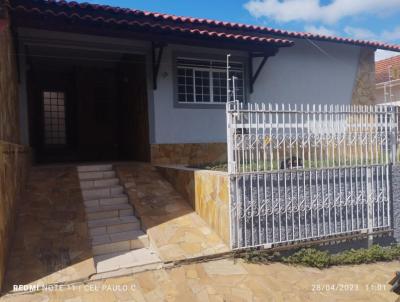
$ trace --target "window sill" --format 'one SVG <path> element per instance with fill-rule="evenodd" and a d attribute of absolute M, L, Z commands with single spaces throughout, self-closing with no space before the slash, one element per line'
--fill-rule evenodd
<path fill-rule="evenodd" d="M 225 109 L 226 107 L 226 103 L 184 103 L 174 102 L 174 108 L 189 109 Z"/>

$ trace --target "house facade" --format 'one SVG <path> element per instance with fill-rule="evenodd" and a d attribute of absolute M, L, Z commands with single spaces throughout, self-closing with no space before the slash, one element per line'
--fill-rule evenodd
<path fill-rule="evenodd" d="M 18 54 L 14 67 L 18 73 L 18 90 L 20 142 L 32 147 L 35 162 L 69 161 L 136 160 L 157 163 L 194 163 L 224 160 L 226 136 L 225 106 L 226 98 L 226 56 L 230 54 L 232 76 L 237 76 L 236 94 L 240 101 L 253 102 L 351 104 L 375 104 L 374 83 L 374 51 L 378 48 L 398 51 L 398 47 L 371 42 L 283 31 L 262 27 L 175 16 L 94 5 L 52 1 L 37 1 L 20 0 L 7 2 L 5 8 L 11 21 L 9 25 L 10 37 L 8 41 Z"/>
<path fill-rule="evenodd" d="M 264 27 L 169 15 L 105 6 L 62 1 L 30 0 L 0 1 L 0 182 L 0 287 L 3 282 L 6 260 L 9 253 L 17 202 L 20 197 L 31 164 L 60 162 L 141 161 L 162 164 L 176 163 L 192 165 L 226 160 L 226 116 L 227 86 L 226 61 L 229 54 L 230 75 L 235 77 L 235 87 L 229 81 L 229 88 L 241 102 L 266 102 L 301 104 L 374 104 L 379 102 L 375 94 L 375 74 L 374 53 L 376 49 L 400 51 L 400 46 L 303 33 L 290 32 Z"/>

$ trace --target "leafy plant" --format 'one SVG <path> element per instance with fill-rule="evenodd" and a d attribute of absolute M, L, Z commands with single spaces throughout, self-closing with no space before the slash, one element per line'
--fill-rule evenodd
<path fill-rule="evenodd" d="M 267 251 L 262 251 L 254 250 L 241 254 L 235 255 L 235 258 L 243 258 L 246 262 L 251 263 L 269 263 L 275 261 L 279 261 L 280 255 L 279 253 L 271 253 Z"/>
<path fill-rule="evenodd" d="M 378 261 L 391 261 L 400 259 L 400 245 L 394 245 L 387 247 L 383 247 L 378 245 L 374 245 L 370 248 L 352 249 L 334 254 L 332 254 L 327 251 L 323 251 L 311 248 L 302 249 L 286 257 L 282 257 L 277 253 L 272 254 L 271 252 L 258 250 L 235 254 L 235 257 L 239 257 L 250 263 L 262 263 L 279 262 L 296 265 L 301 265 L 319 268 L 321 269 L 336 265 L 352 265 L 377 262 Z"/>
<path fill-rule="evenodd" d="M 315 267 L 320 268 L 324 268 L 328 267 L 332 265 L 332 261 L 331 256 L 328 252 L 324 251 L 320 251 L 315 249 L 301 249 L 301 250 L 288 257 L 283 257 L 281 261 L 285 263 L 296 264 L 302 264 L 300 265 Z"/>

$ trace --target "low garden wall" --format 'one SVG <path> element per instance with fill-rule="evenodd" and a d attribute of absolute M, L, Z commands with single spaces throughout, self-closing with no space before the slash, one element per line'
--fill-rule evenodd
<path fill-rule="evenodd" d="M 221 238 L 230 247 L 229 199 L 228 190 L 228 174 L 223 172 L 197 169 L 177 165 L 175 166 L 156 166 L 161 173 L 172 185 L 189 203 L 195 211 Z"/>
<path fill-rule="evenodd" d="M 190 168 L 180 165 L 158 166 L 158 170 L 189 203 L 199 216 L 206 221 L 213 230 L 230 246 L 228 180 L 229 182 L 228 174 L 223 172 Z M 391 219 L 393 232 L 388 234 L 384 234 L 373 239 L 373 242 L 382 245 L 387 245 L 400 242 L 400 165 L 392 165 L 392 195 L 393 193 L 392 215 Z M 346 250 L 352 248 L 366 247 L 370 243 L 366 238 L 361 240 L 354 239 L 335 241 L 335 244 L 329 244 L 329 249 L 336 251 Z"/>

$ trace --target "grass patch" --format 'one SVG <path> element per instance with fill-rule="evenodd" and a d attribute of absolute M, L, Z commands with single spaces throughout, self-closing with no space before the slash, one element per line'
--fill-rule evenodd
<path fill-rule="evenodd" d="M 394 245 L 387 247 L 383 247 L 378 245 L 374 245 L 370 248 L 352 249 L 334 254 L 332 254 L 327 251 L 321 251 L 314 248 L 310 248 L 302 249 L 285 258 L 278 253 L 273 253 L 266 251 L 251 251 L 237 255 L 234 257 L 243 259 L 249 263 L 261 263 L 280 262 L 288 264 L 320 268 L 320 269 L 338 265 L 351 265 L 372 263 L 380 261 L 391 261 L 400 259 L 400 245 Z"/>

